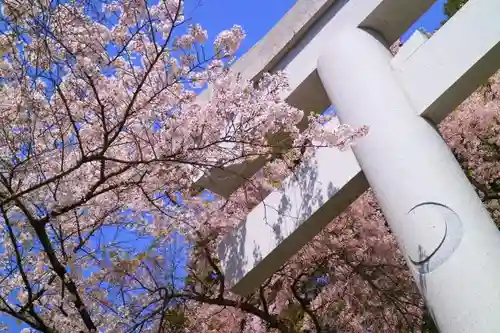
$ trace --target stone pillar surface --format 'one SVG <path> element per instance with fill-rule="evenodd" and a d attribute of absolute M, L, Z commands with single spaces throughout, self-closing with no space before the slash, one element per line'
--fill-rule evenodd
<path fill-rule="evenodd" d="M 470 332 L 500 332 L 500 233 L 452 153 L 433 126 L 417 114 L 396 78 L 390 64 L 392 57 L 384 42 L 374 34 L 357 28 L 339 30 L 331 36 L 330 42 L 318 61 L 318 72 L 328 96 L 335 106 L 341 122 L 356 126 L 366 125 L 370 127 L 367 137 L 360 139 L 353 148 L 356 157 L 404 254 L 410 268 L 440 331 L 447 333 Z"/>

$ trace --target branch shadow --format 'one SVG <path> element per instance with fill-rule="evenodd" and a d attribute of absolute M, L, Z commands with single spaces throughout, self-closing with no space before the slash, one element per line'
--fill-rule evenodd
<path fill-rule="evenodd" d="M 339 191 L 325 175 L 324 164 L 321 172 L 316 158 L 311 157 L 300 164 L 291 176 L 284 181 L 281 187 L 268 195 L 258 206 L 254 208 L 245 221 L 219 245 L 219 255 L 227 281 L 232 291 L 241 294 L 247 294 L 251 292 L 272 275 L 290 258 L 318 233 L 331 220 L 329 215 L 339 209 L 324 208 L 332 197 Z M 248 225 L 254 222 L 258 225 Z M 247 228 L 252 228 L 251 234 Z M 259 244 L 266 244 L 262 248 Z"/>
<path fill-rule="evenodd" d="M 430 270 L 429 261 L 427 260 L 421 264 L 417 265 L 418 279 L 417 283 L 422 295 L 427 295 L 427 285 L 426 276 Z M 425 304 L 425 317 L 427 317 L 427 321 L 430 319 L 432 323 L 427 322 L 428 325 L 430 325 L 431 332 L 440 332 L 439 328 L 435 319 L 435 313 L 433 308 Z M 428 255 L 420 244 L 418 248 L 419 260 L 420 262 L 424 261 L 424 260 L 430 256 Z"/>
<path fill-rule="evenodd" d="M 235 281 L 242 279 L 244 275 L 244 268 L 246 264 L 245 241 L 247 233 L 246 223 L 241 223 L 241 225 L 232 232 L 227 235 L 224 241 L 219 243 L 218 250 L 219 259 L 223 265 L 224 272 L 226 280 L 232 284 Z"/>

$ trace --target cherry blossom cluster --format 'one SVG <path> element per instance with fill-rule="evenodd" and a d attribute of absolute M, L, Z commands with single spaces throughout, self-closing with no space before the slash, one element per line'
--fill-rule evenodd
<path fill-rule="evenodd" d="M 41 332 L 117 332 L 166 330 L 180 314 L 211 302 L 206 285 L 191 281 L 201 268 L 211 267 L 214 257 L 206 255 L 223 231 L 236 225 L 265 189 L 269 190 L 282 175 L 282 166 L 305 156 L 316 146 L 324 145 L 342 147 L 366 133 L 366 128 L 354 129 L 346 125 L 333 131 L 321 125 L 323 117 L 308 115 L 289 105 L 280 97 L 288 85 L 284 73 L 266 74 L 256 82 L 247 82 L 228 69 L 245 35 L 243 29 L 236 25 L 218 35 L 212 45 L 207 44 L 208 32 L 185 17 L 183 0 L 102 0 L 50 1 L 6 0 L 1 3 L 0 30 L 0 239 L 0 311 Z M 228 200 L 217 198 L 207 202 L 195 191 L 195 181 L 201 174 L 263 157 L 271 164 Z M 191 247 L 190 256 L 197 254 L 190 281 L 177 281 L 173 258 L 166 251 L 174 239 L 179 234 Z M 297 125 L 306 116 L 310 128 L 302 132 Z M 241 304 L 226 292 L 222 294 L 231 305 Z M 201 89 L 209 90 L 209 100 L 197 95 Z M 269 320 L 278 328 L 282 324 L 270 315 Z"/>

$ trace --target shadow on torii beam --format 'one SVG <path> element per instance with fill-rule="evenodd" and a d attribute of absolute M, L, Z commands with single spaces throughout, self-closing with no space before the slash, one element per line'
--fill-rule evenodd
<path fill-rule="evenodd" d="M 273 192 L 249 214 L 247 220 L 227 241 L 221 250 L 221 258 L 225 264 L 225 272 L 234 292 L 243 295 L 253 290 L 369 187 L 351 151 L 341 152 L 331 148 L 318 149 L 316 158 L 300 167 L 301 184 L 292 176 L 284 182 L 282 191 Z M 402 48 L 392 61 L 393 69 L 418 113 L 436 125 L 499 68 L 500 54 L 500 24 L 492 20 L 484 20 L 485 12 L 493 10 L 500 11 L 500 5 L 494 0 L 479 0 L 480 6 L 463 8 L 429 39 L 418 31 Z M 278 31 L 294 31 L 282 28 L 281 24 L 290 24 L 292 15 L 309 17 L 315 20 L 315 24 L 308 24 L 308 31 L 302 31 L 300 40 L 295 41 L 296 50 L 290 50 L 289 45 L 279 61 L 274 60 L 278 55 L 268 58 L 269 62 L 274 62 L 272 69 L 282 69 L 289 72 L 292 90 L 287 100 L 294 105 L 310 111 L 309 105 L 325 108 L 329 105 L 315 68 L 317 55 L 322 50 L 314 43 L 321 44 L 329 30 L 336 27 L 337 16 L 354 10 L 359 3 L 359 25 L 382 29 L 391 43 L 423 12 L 431 5 L 432 1 L 412 1 L 413 8 L 402 9 L 398 0 L 373 1 L 354 1 L 337 3 L 330 1 L 322 1 L 329 8 L 320 7 L 321 15 L 305 14 L 304 1 L 300 1 L 271 32 L 244 57 L 243 62 L 250 61 L 252 53 L 262 54 L 266 43 L 288 45 L 283 42 L 274 42 Z M 239 186 L 238 176 L 233 174 L 229 192 Z M 464 36 L 480 36 L 470 41 L 467 48 L 463 48 Z M 394 13 L 385 20 L 379 14 L 370 16 L 370 8 L 376 13 Z M 252 165 L 252 172 L 257 171 L 260 165 Z M 459 61 L 449 62 L 452 57 L 460 57 Z M 340 16 L 341 26 L 348 20 Z M 390 24 L 393 17 L 398 17 L 396 23 Z M 398 10 L 406 14 L 397 16 Z M 255 77 L 261 72 L 254 71 Z M 475 24 L 480 19 L 482 24 Z M 227 180 L 222 183 L 227 187 Z M 299 18 L 297 22 L 304 24 Z"/>
<path fill-rule="evenodd" d="M 304 130 L 307 125 L 306 116 L 312 112 L 321 112 L 328 108 L 331 104 L 323 88 L 316 70 L 316 62 L 322 49 L 332 30 L 340 29 L 345 26 L 356 26 L 380 32 L 386 41 L 391 44 L 397 40 L 402 33 L 432 5 L 433 0 L 400 1 L 396 0 L 299 0 L 260 42 L 254 46 L 233 65 L 232 70 L 241 74 L 243 79 L 257 81 L 264 72 L 284 71 L 288 74 L 290 88 L 283 98 L 291 105 L 306 112 L 304 119 L 298 126 Z M 196 181 L 195 186 L 199 188 L 205 188 L 226 198 L 263 167 L 267 160 L 261 157 L 250 162 L 209 170 Z M 208 89 L 200 95 L 200 99 L 205 100 L 211 97 Z M 406 15 L 399 15 L 402 11 Z"/>

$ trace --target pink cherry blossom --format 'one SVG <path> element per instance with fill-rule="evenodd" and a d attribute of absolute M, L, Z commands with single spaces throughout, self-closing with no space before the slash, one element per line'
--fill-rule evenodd
<path fill-rule="evenodd" d="M 310 128 L 302 132 L 296 127 L 305 114 L 279 98 L 288 85 L 284 73 L 265 74 L 257 84 L 243 80 L 227 69 L 246 34 L 237 24 L 216 36 L 211 57 L 206 32 L 198 23 L 188 26 L 183 11 L 183 0 L 168 0 L 150 4 L 142 0 L 99 2 L 72 1 L 54 4 L 46 1 L 9 0 L 3 2 L 0 66 L 2 81 L 0 89 L 0 147 L 2 170 L 0 177 L 0 235 L 2 242 L 0 261 L 0 312 L 20 320 L 36 331 L 80 332 L 95 331 L 111 332 L 167 330 L 180 325 L 185 329 L 212 331 L 239 325 L 247 331 L 265 331 L 269 325 L 281 329 L 288 326 L 285 322 L 226 291 L 214 302 L 211 288 L 202 283 L 192 283 L 200 273 L 205 274 L 215 259 L 207 255 L 226 231 L 234 227 L 263 194 L 273 188 L 269 181 L 279 179 L 280 167 L 272 167 L 299 157 L 303 148 L 310 152 L 317 145 L 342 146 L 365 134 L 364 129 L 354 129 L 347 126 L 331 131 L 320 126 L 321 117 L 309 116 Z M 202 173 L 255 159 L 268 158 L 271 166 L 255 175 L 229 199 L 204 200 L 197 194 L 193 181 Z M 176 239 L 175 234 L 183 237 L 186 246 L 191 246 L 187 281 L 178 282 L 167 250 Z M 279 158 L 273 162 L 278 146 L 273 137 L 289 133 L 289 146 L 280 145 Z M 211 98 L 205 101 L 198 97 L 195 89 L 208 86 Z M 234 313 L 236 309 L 247 309 L 251 312 Z M 285 306 L 277 302 L 272 309 Z"/>
<path fill-rule="evenodd" d="M 423 303 L 371 192 L 364 194 L 251 295 L 241 298 L 230 291 L 216 254 L 218 245 L 268 193 L 272 191 L 321 145 L 343 149 L 370 132 L 367 128 L 324 126 L 329 117 L 307 114 L 287 104 L 282 97 L 288 86 L 285 72 L 265 74 L 256 82 L 248 82 L 228 69 L 246 34 L 239 25 L 218 34 L 213 45 L 206 45 L 208 32 L 185 17 L 183 0 L 164 0 L 152 3 L 141 0 L 51 2 L 47 1 L 3 0 L 0 35 L 0 241 L 0 312 L 24 323 L 32 331 L 43 332 L 317 332 L 328 330 L 363 332 L 367 327 L 379 332 L 419 331 L 423 319 Z M 496 74 L 439 127 L 497 222 L 499 218 L 498 109 L 499 80 Z M 199 175 L 261 158 L 268 163 L 229 198 L 205 197 L 194 184 Z M 309 127 L 302 131 L 297 124 L 307 117 Z M 208 90 L 207 98 L 198 95 L 200 87 Z M 286 144 L 276 140 L 286 134 Z"/>

